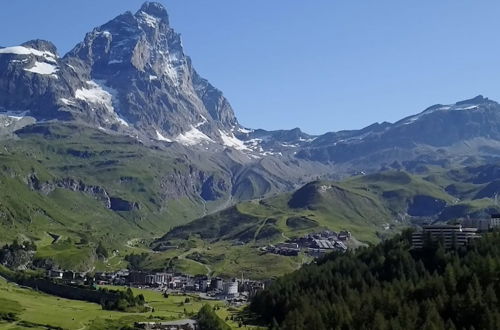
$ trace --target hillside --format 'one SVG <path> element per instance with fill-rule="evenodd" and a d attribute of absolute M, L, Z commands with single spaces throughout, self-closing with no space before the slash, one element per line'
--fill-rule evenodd
<path fill-rule="evenodd" d="M 39 243 L 41 257 L 53 257 L 60 266 L 84 269 L 91 267 L 94 261 L 93 247 L 100 241 L 105 242 L 109 251 L 123 249 L 126 241 L 134 237 L 148 237 L 159 231 L 181 223 L 203 214 L 201 198 L 195 199 L 195 191 L 169 190 L 163 186 L 170 175 L 177 173 L 189 173 L 189 165 L 180 159 L 176 159 L 153 149 L 146 148 L 129 137 L 108 135 L 96 130 L 70 125 L 49 125 L 23 129 L 19 134 L 20 139 L 2 141 L 0 155 L 1 162 L 0 177 L 0 203 L 2 231 L 0 241 L 9 242 L 18 235 Z M 191 213 L 183 210 L 190 209 Z"/>
<path fill-rule="evenodd" d="M 352 177 L 339 182 L 318 181 L 307 184 L 294 192 L 278 194 L 272 197 L 244 202 L 240 199 L 261 196 L 263 192 L 251 192 L 264 181 L 271 185 L 275 182 L 277 192 L 284 179 L 258 170 L 254 164 L 234 167 L 235 162 L 223 154 L 218 158 L 186 157 L 186 150 L 175 146 L 157 146 L 144 144 L 130 137 L 106 132 L 86 126 L 54 122 L 28 126 L 16 131 L 16 137 L 1 141 L 0 196 L 1 226 L 0 243 L 10 243 L 15 238 L 33 240 L 38 246 L 35 263 L 40 266 L 53 266 L 86 271 L 94 268 L 100 270 L 122 268 L 126 266 L 125 256 L 135 252 L 151 254 L 144 264 L 147 269 L 162 269 L 172 264 L 177 269 L 195 274 L 210 272 L 231 276 L 243 269 L 258 277 L 275 276 L 293 270 L 303 262 L 302 258 L 284 258 L 280 256 L 255 257 L 253 248 L 320 229 L 349 230 L 360 241 L 374 242 L 423 217 L 444 221 L 458 217 L 496 211 L 494 199 L 497 192 L 495 182 L 500 179 L 498 166 L 493 164 L 445 170 L 438 167 L 429 167 L 424 175 L 397 171 Z M 200 262 L 191 258 L 172 259 L 180 255 L 189 256 L 204 244 L 209 243 L 211 251 L 205 251 Z M 154 250 L 162 246 L 179 245 L 179 239 L 183 248 L 152 255 L 149 243 Z M 100 244 L 105 248 L 108 256 L 100 256 L 95 251 Z M 220 257 L 230 246 L 232 251 L 224 262 Z M 193 243 L 181 242 L 193 237 Z M 218 212 L 232 203 L 237 204 Z"/>
<path fill-rule="evenodd" d="M 484 171 L 491 171 L 491 166 L 447 171 L 438 169 L 425 175 L 412 174 L 402 171 L 391 171 L 353 177 L 339 182 L 317 181 L 309 183 L 292 193 L 283 194 L 266 199 L 241 203 L 229 209 L 194 221 L 186 225 L 176 227 L 166 234 L 163 239 L 187 238 L 191 235 L 196 235 L 205 240 L 211 241 L 224 240 L 239 240 L 247 243 L 276 239 L 283 235 L 291 236 L 324 228 L 338 231 L 345 229 L 350 230 L 358 239 L 373 242 L 393 230 L 419 220 L 436 221 L 444 221 L 469 215 L 476 216 L 483 212 L 493 212 L 496 208 L 494 198 L 496 191 L 487 180 L 477 182 L 470 173 L 474 173 L 480 177 Z M 451 191 L 451 187 L 467 187 L 468 194 Z M 464 173 L 461 178 L 457 173 Z"/>
<path fill-rule="evenodd" d="M 488 197 L 478 196 L 479 192 L 492 190 L 488 180 L 494 180 L 500 171 L 496 171 L 497 165 L 469 167 L 446 171 L 437 167 L 429 170 L 425 175 L 412 174 L 402 171 L 391 171 L 353 177 L 339 182 L 323 181 L 312 182 L 291 193 L 279 194 L 273 197 L 240 203 L 227 209 L 176 227 L 151 244 L 151 248 L 173 257 L 175 252 L 169 248 L 178 245 L 189 262 L 196 262 L 215 274 L 233 276 L 241 271 L 259 278 L 285 273 L 309 260 L 307 256 L 289 257 L 258 252 L 259 247 L 282 242 L 289 238 L 327 229 L 335 231 L 349 230 L 355 238 L 353 247 L 360 245 L 356 241 L 374 244 L 412 225 L 461 219 L 467 217 L 486 217 L 500 210 L 495 200 L 495 193 L 490 192 Z M 144 264 L 145 268 L 158 267 L 158 256 L 151 255 Z M 450 187 L 466 187 L 467 194 L 454 191 Z"/>
<path fill-rule="evenodd" d="M 87 125 L 66 123 L 56 121 L 25 126 L 15 131 L 15 135 L 2 138 L 0 143 L 0 224 L 2 228 L 0 243 L 10 243 L 15 239 L 35 241 L 39 248 L 37 254 L 37 264 L 85 271 L 91 269 L 114 269 L 126 266 L 122 259 L 129 253 L 148 251 L 144 243 L 158 237 L 170 229 L 242 200 L 261 196 L 293 187 L 293 181 L 298 180 L 299 174 L 293 179 L 276 172 L 269 159 L 262 163 L 235 160 L 233 154 L 224 152 L 196 153 L 176 145 L 163 145 L 144 143 L 132 137 L 92 128 Z M 107 251 L 108 256 L 104 259 L 96 254 L 96 248 L 100 243 Z"/>
<path fill-rule="evenodd" d="M 194 315 L 206 304 L 212 306 L 217 305 L 222 307 L 215 312 L 222 318 L 232 314 L 219 302 L 215 301 L 203 300 L 198 297 L 190 296 L 191 301 L 188 305 L 184 303 L 186 296 L 180 296 L 171 295 L 167 298 L 163 297 L 161 293 L 149 290 L 133 289 L 135 294 L 143 294 L 148 304 L 154 308 L 154 312 L 144 313 L 133 313 L 105 310 L 98 304 L 75 300 L 66 299 L 46 294 L 27 288 L 23 288 L 0 278 L 0 329 L 82 329 L 82 328 L 99 330 L 106 329 L 113 330 L 133 326 L 135 322 L 160 321 L 166 321 L 184 318 Z M 234 329 L 238 326 L 235 322 L 229 322 Z"/>
<path fill-rule="evenodd" d="M 419 251 L 410 249 L 410 235 L 406 232 L 380 244 L 348 254 L 332 254 L 317 263 L 304 266 L 298 271 L 280 278 L 253 299 L 250 309 L 259 315 L 264 323 L 276 329 L 385 329 L 498 329 L 500 325 L 500 312 L 498 302 L 500 291 L 498 272 L 500 253 L 500 233 L 491 233 L 476 241 L 471 247 L 447 251 L 440 246 Z"/>

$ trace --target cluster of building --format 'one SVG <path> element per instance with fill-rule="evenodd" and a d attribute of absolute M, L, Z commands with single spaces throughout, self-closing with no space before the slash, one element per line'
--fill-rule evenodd
<path fill-rule="evenodd" d="M 206 298 L 225 300 L 235 304 L 245 303 L 250 298 L 254 296 L 258 291 L 263 290 L 265 286 L 265 282 L 246 279 L 226 279 L 219 277 L 215 277 L 211 278 L 205 275 L 192 276 L 183 274 L 163 273 L 135 272 L 131 272 L 128 277 L 128 285 L 135 286 L 144 286 L 153 287 L 165 292 L 198 293 Z"/>
<path fill-rule="evenodd" d="M 47 275 L 51 278 L 69 283 L 76 284 L 119 285 L 125 285 L 139 287 L 150 287 L 165 292 L 201 293 L 206 297 L 212 297 L 215 299 L 223 299 L 237 304 L 239 302 L 243 303 L 265 287 L 265 282 L 246 279 L 224 279 L 220 277 L 211 278 L 205 275 L 192 276 L 184 274 L 161 272 L 131 271 L 124 269 L 116 272 L 98 272 L 91 276 L 88 274 L 69 271 L 53 270 L 49 270 Z"/>
<path fill-rule="evenodd" d="M 473 240 L 481 237 L 480 233 L 500 228 L 500 214 L 493 214 L 490 219 L 466 219 L 460 224 L 444 224 L 426 225 L 422 226 L 422 230 L 412 233 L 412 247 L 416 249 L 422 248 L 427 244 L 434 242 L 440 242 L 447 249 L 468 245 Z"/>
<path fill-rule="evenodd" d="M 303 251 L 314 257 L 319 257 L 329 252 L 336 251 L 346 252 L 347 248 L 346 243 L 351 237 L 351 233 L 347 231 L 341 231 L 338 233 L 332 231 L 326 230 L 324 231 L 310 234 L 297 238 L 290 239 L 285 242 L 274 245 L 270 245 L 261 249 L 267 252 L 288 256 L 297 256 L 302 251 Z"/>
<path fill-rule="evenodd" d="M 462 226 L 465 227 L 471 228 L 475 228 L 480 232 L 484 232 L 500 228 L 500 214 L 494 214 L 488 219 L 464 219 L 462 222 Z"/>

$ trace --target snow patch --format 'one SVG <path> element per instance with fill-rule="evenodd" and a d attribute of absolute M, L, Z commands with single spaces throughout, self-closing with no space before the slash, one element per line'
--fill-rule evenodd
<path fill-rule="evenodd" d="M 266 152 L 261 152 L 261 155 L 264 156 L 269 156 L 278 155 L 282 156 L 282 153 L 280 152 L 276 153 L 271 151 L 264 151 Z"/>
<path fill-rule="evenodd" d="M 4 54 L 27 55 L 33 55 L 41 57 L 43 57 L 46 61 L 51 62 L 57 62 L 57 55 L 53 53 L 46 51 L 42 51 L 27 47 L 21 46 L 14 46 L 12 47 L 0 48 L 0 54 Z"/>
<path fill-rule="evenodd" d="M 214 142 L 212 139 L 193 126 L 192 125 L 190 130 L 180 134 L 175 138 L 175 141 L 187 146 L 195 145 L 199 143 L 208 142 Z"/>
<path fill-rule="evenodd" d="M 453 110 L 473 110 L 478 108 L 478 105 L 472 105 L 470 106 L 461 107 L 457 107 Z"/>
<path fill-rule="evenodd" d="M 119 123 L 124 126 L 128 127 L 130 126 L 128 122 L 122 118 L 117 115 L 116 120 L 117 118 L 118 123 Z"/>
<path fill-rule="evenodd" d="M 416 121 L 426 115 L 440 111 L 461 111 L 474 110 L 479 108 L 479 105 L 469 104 L 464 104 L 462 105 L 446 105 L 434 108 L 428 109 L 419 114 L 412 116 L 411 116 L 406 119 L 405 118 L 401 124 L 402 125 L 407 125 L 412 123 Z"/>
<path fill-rule="evenodd" d="M 244 134 L 248 134 L 254 132 L 254 130 L 245 128 L 244 127 L 240 127 L 239 126 L 238 131 Z"/>
<path fill-rule="evenodd" d="M 157 130 L 156 129 L 157 140 L 162 141 L 168 142 L 172 142 L 173 141 L 169 139 L 164 136 Z"/>
<path fill-rule="evenodd" d="M 226 133 L 220 130 L 219 131 L 220 135 L 224 145 L 230 147 L 240 150 L 250 150 L 244 143 L 244 142 L 235 137 L 232 133 Z"/>
<path fill-rule="evenodd" d="M 162 70 L 165 75 L 171 79 L 175 86 L 177 86 L 181 84 L 180 77 L 181 73 L 180 73 L 183 62 L 182 61 L 182 54 L 172 53 L 166 53 L 160 50 L 159 53 L 163 59 L 163 66 Z"/>
<path fill-rule="evenodd" d="M 115 110 L 115 106 L 118 106 L 117 97 L 118 92 L 114 89 L 105 85 L 103 81 L 87 81 L 88 88 L 80 88 L 75 91 L 75 98 L 82 100 L 88 103 L 97 104 L 103 105 L 106 109 L 112 116 L 112 119 L 122 125 L 129 127 L 129 123 L 119 116 Z"/>
<path fill-rule="evenodd" d="M 30 112 L 26 110 L 24 111 L 10 111 L 0 112 L 0 115 L 3 115 L 8 117 L 17 121 L 22 119 L 27 116 L 27 114 Z"/>
<path fill-rule="evenodd" d="M 282 143 L 280 144 L 284 147 L 291 148 L 296 148 L 300 146 L 296 144 Z"/>
<path fill-rule="evenodd" d="M 26 59 L 21 59 L 23 60 L 11 60 L 10 63 L 26 63 L 30 60 Z"/>
<path fill-rule="evenodd" d="M 248 140 L 244 143 L 254 146 L 256 146 L 262 143 L 263 141 L 264 140 L 259 138 L 255 138 L 253 139 Z"/>
<path fill-rule="evenodd" d="M 195 128 L 197 128 L 201 126 L 207 122 L 207 120 L 204 116 L 200 114 L 200 118 L 201 116 L 202 121 L 197 123 L 197 124 L 194 125 Z"/>
<path fill-rule="evenodd" d="M 50 75 L 51 77 L 58 78 L 56 74 L 58 70 L 59 69 L 55 66 L 51 64 L 42 62 L 35 62 L 34 66 L 30 68 L 26 68 L 23 70 L 30 72 L 43 75 Z"/>
<path fill-rule="evenodd" d="M 140 14 L 141 19 L 140 17 L 141 22 L 142 22 L 151 27 L 154 28 L 156 27 L 158 23 L 158 19 L 148 14 L 143 11 L 141 11 Z"/>
<path fill-rule="evenodd" d="M 104 105 L 106 109 L 110 112 L 114 112 L 113 102 L 113 98 L 111 93 L 102 88 L 99 84 L 94 81 L 87 81 L 88 88 L 80 88 L 75 91 L 75 97 L 86 102 Z"/>
<path fill-rule="evenodd" d="M 64 98 L 61 98 L 59 99 L 63 104 L 72 106 L 76 105 L 75 101 Z"/>

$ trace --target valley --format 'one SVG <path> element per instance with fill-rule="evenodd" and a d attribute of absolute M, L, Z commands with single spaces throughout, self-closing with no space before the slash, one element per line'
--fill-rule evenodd
<path fill-rule="evenodd" d="M 10 244 L 13 239 L 34 241 L 39 247 L 34 261 L 38 266 L 87 271 L 117 270 L 127 266 L 126 255 L 143 253 L 147 255 L 142 266 L 147 270 L 160 270 L 169 268 L 194 275 L 212 270 L 210 275 L 239 276 L 242 272 L 253 278 L 274 277 L 294 270 L 309 258 L 303 256 L 293 257 L 256 253 L 261 247 L 282 242 L 288 238 L 328 229 L 333 231 L 348 230 L 360 242 L 375 243 L 410 225 L 433 221 L 446 221 L 470 216 L 475 217 L 497 212 L 495 183 L 499 172 L 497 164 L 447 168 L 435 165 L 421 165 L 416 172 L 409 168 L 355 176 L 339 181 L 320 180 L 309 183 L 292 192 L 275 193 L 265 198 L 239 201 L 235 196 L 229 197 L 235 204 L 221 211 L 217 210 L 230 199 L 211 200 L 203 198 L 205 188 L 194 176 L 209 177 L 224 176 L 225 167 L 195 163 L 170 150 L 146 146 L 129 137 L 109 134 L 84 126 L 54 123 L 37 125 L 17 131 L 17 138 L 3 141 L 1 181 L 4 194 L 1 204 L 3 229 L 0 240 Z M 201 250 L 207 258 L 201 263 L 185 257 Z M 100 244 L 106 252 L 105 256 L 95 253 Z M 185 182 L 192 180 L 189 186 L 178 186 L 180 177 Z M 194 170 L 195 165 L 201 167 L 206 170 Z M 163 250 L 165 245 L 176 248 Z M 231 192 L 221 191 L 224 197 Z"/>
<path fill-rule="evenodd" d="M 488 234 L 470 249 L 415 251 L 411 244 L 411 231 L 426 225 L 443 225 L 485 219 L 500 212 L 500 104 L 482 95 L 449 104 L 436 104 L 394 122 L 377 122 L 363 128 L 309 134 L 298 128 L 271 130 L 243 126 L 225 95 L 197 72 L 184 48 L 180 34 L 171 25 L 167 9 L 159 2 L 146 2 L 135 12 L 125 11 L 104 24 L 93 27 L 64 55 L 50 41 L 37 39 L 0 49 L 0 274 L 0 329 L 133 329 L 155 326 L 136 322 L 198 321 L 218 324 L 217 329 L 271 327 L 275 329 L 307 328 L 309 322 L 321 329 L 334 325 L 331 315 L 345 328 L 369 328 L 368 314 L 380 329 L 404 328 L 442 329 L 444 319 L 469 326 L 468 320 L 449 315 L 442 302 L 448 302 L 452 311 L 466 312 L 465 301 L 479 310 L 488 305 L 494 311 L 498 291 L 497 234 Z M 493 329 L 499 318 L 496 310 L 474 323 Z M 472 259 L 485 274 L 479 281 L 466 265 Z M 404 317 L 395 316 L 396 299 L 406 308 Z M 376 301 L 386 303 L 389 311 L 375 312 Z M 53 293 L 52 287 L 84 294 Z M 434 319 L 424 321 L 420 315 L 428 312 Z M 487 258 L 475 252 L 478 247 L 488 253 Z M 415 307 L 416 296 L 427 304 Z M 403 287 L 415 296 L 407 297 L 401 291 Z M 364 316 L 360 300 L 369 308 Z M 353 276 L 344 274 L 343 269 L 352 270 Z M 455 284 L 443 285 L 443 278 Z M 351 288 L 360 285 L 362 293 Z"/>

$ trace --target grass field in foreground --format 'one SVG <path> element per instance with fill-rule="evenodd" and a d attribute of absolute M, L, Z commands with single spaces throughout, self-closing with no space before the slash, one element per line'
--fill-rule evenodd
<path fill-rule="evenodd" d="M 169 298 L 164 298 L 161 293 L 150 290 L 133 289 L 135 294 L 143 294 L 148 305 L 154 308 L 154 312 L 144 313 L 127 313 L 103 310 L 99 304 L 61 298 L 45 294 L 29 289 L 21 287 L 0 278 L 0 313 L 15 312 L 18 316 L 20 321 L 9 323 L 0 321 L 0 329 L 47 329 L 46 325 L 66 329 L 92 330 L 119 329 L 123 326 L 130 325 L 138 321 L 153 321 L 172 320 L 185 318 L 191 313 L 196 313 L 204 304 L 217 305 L 221 307 L 216 312 L 224 319 L 232 313 L 222 301 L 214 301 L 202 300 L 197 297 L 189 296 L 176 296 L 170 295 Z M 235 329 L 238 323 L 227 321 Z M 184 302 L 187 297 L 191 300 L 188 304 Z"/>

